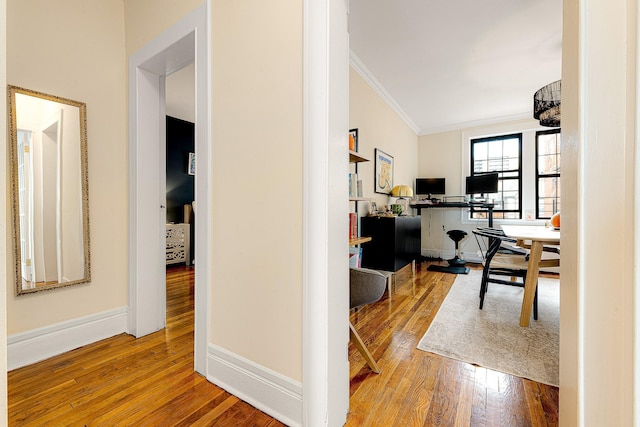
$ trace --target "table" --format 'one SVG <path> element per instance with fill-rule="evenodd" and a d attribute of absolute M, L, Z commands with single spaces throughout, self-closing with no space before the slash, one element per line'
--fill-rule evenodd
<path fill-rule="evenodd" d="M 460 208 L 462 209 L 474 207 L 486 209 L 488 210 L 488 226 L 493 228 L 493 214 L 494 204 L 485 202 L 476 202 L 469 201 L 465 202 L 439 202 L 431 203 L 421 202 L 410 204 L 410 207 L 418 210 L 418 216 L 421 212 L 421 209 L 434 208 Z"/>
<path fill-rule="evenodd" d="M 517 240 L 516 245 L 521 247 L 530 249 L 530 251 L 520 319 L 520 325 L 525 327 L 529 326 L 533 301 L 537 284 L 540 267 L 552 267 L 559 266 L 559 259 L 541 260 L 544 245 L 560 245 L 560 231 L 550 228 L 542 226 L 534 226 L 502 225 L 502 229 L 507 236 Z"/>

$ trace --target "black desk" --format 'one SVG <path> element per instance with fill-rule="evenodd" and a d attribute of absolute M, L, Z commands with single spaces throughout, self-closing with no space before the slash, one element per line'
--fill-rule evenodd
<path fill-rule="evenodd" d="M 435 203 L 420 203 L 410 204 L 410 207 L 418 210 L 418 216 L 421 212 L 421 209 L 440 208 L 469 208 L 474 207 L 486 209 L 488 210 L 488 226 L 493 228 L 493 211 L 494 205 L 493 203 L 479 202 L 437 202 Z"/>

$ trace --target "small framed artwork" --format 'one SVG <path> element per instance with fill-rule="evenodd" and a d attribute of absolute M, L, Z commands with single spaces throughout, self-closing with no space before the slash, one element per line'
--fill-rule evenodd
<path fill-rule="evenodd" d="M 394 160 L 392 156 L 376 148 L 375 151 L 375 192 L 382 194 L 390 194 L 393 187 L 393 178 Z"/>
<path fill-rule="evenodd" d="M 187 171 L 189 175 L 195 175 L 196 169 L 196 160 L 195 153 L 190 152 L 189 155 Z"/>
<path fill-rule="evenodd" d="M 350 129 L 349 132 L 349 149 L 352 151 L 358 152 L 358 130 L 357 128 L 355 129 Z"/>

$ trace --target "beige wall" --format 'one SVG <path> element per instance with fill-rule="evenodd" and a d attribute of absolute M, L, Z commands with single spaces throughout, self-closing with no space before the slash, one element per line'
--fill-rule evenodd
<path fill-rule="evenodd" d="M 120 2 L 124 3 L 126 35 L 126 53 L 127 57 L 132 54 L 155 38 L 160 33 L 173 25 L 174 23 L 201 4 L 207 0 L 123 0 Z"/>
<path fill-rule="evenodd" d="M 637 3 L 624 0 L 566 0 L 564 4 L 562 108 L 563 143 L 563 167 L 562 266 L 560 336 L 560 419 L 562 425 L 611 426 L 638 425 L 638 354 L 638 297 L 638 204 L 637 83 L 637 34 L 638 28 Z"/>
<path fill-rule="evenodd" d="M 6 295 L 5 291 L 12 281 L 11 273 L 13 269 L 7 267 L 6 263 L 0 262 L 0 425 L 7 425 L 7 361 Z M 10 242 L 7 237 L 11 230 L 7 225 L 7 209 L 0 209 L 0 260 L 6 259 Z M 4 195 L 5 206 L 9 205 L 9 199 L 7 191 L 8 168 L 4 167 L 5 173 L 0 174 L 0 195 Z M 0 103 L 0 135 L 7 135 L 7 116 L 6 103 Z M 6 87 L 6 55 L 0 55 L 0 87 Z M 0 138 L 0 164 L 6 165 L 8 149 L 7 144 L 7 138 Z M 6 28 L 6 0 L 0 0 L 0 29 Z M 0 30 L 0 52 L 6 52 L 6 31 Z"/>
<path fill-rule="evenodd" d="M 302 3 L 290 0 L 280 2 L 242 1 L 212 1 L 212 50 L 212 237 L 210 323 L 209 342 L 298 381 L 302 375 L 302 29 Z M 125 1 L 127 53 L 133 53 L 202 2 Z"/>
<path fill-rule="evenodd" d="M 128 306 L 127 173 L 126 88 L 126 58 L 124 52 L 123 6 L 120 0 L 89 2 L 81 0 L 62 0 L 54 2 L 43 0 L 9 0 L 6 13 L 12 18 L 7 21 L 7 83 L 87 103 L 89 183 L 92 282 L 89 284 L 15 297 L 12 274 L 7 287 L 7 329 L 9 335 L 104 311 Z M 13 272 L 13 260 L 10 255 L 7 259 L 8 270 Z"/>
<path fill-rule="evenodd" d="M 366 82 L 354 69 L 350 67 L 349 94 L 349 127 L 358 129 L 359 153 L 371 161 L 358 164 L 358 179 L 363 181 L 363 196 L 373 198 L 379 208 L 396 201 L 388 196 L 374 192 L 374 186 L 375 148 L 380 149 L 394 158 L 394 174 L 393 179 L 394 185 L 406 184 L 413 188 L 418 169 L 417 155 L 418 151 L 418 137 L 408 126 L 370 86 Z M 360 201 L 359 212 L 367 211 L 368 206 Z M 352 201 L 351 209 L 354 209 Z"/>
<path fill-rule="evenodd" d="M 212 65 L 213 191 L 211 324 L 210 335 L 211 342 L 296 380 L 301 380 L 302 366 L 302 2 L 291 0 L 269 2 L 253 1 L 213 1 L 212 20 Z"/>

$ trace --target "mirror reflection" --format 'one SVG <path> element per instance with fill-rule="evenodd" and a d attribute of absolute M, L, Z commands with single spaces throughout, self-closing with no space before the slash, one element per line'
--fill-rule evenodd
<path fill-rule="evenodd" d="M 86 105 L 82 103 L 9 85 L 9 109 L 10 119 L 14 245 L 16 265 L 16 290 L 18 295 L 75 284 L 85 283 L 90 280 L 86 132 Z"/>

